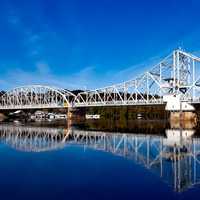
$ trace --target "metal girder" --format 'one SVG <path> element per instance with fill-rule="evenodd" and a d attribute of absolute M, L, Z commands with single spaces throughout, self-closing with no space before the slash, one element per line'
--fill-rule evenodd
<path fill-rule="evenodd" d="M 0 109 L 22 109 L 43 108 L 56 108 L 69 107 L 72 105 L 69 103 L 75 99 L 75 95 L 70 92 L 69 91 L 53 87 L 46 86 L 40 85 L 29 85 L 31 86 L 26 86 L 15 88 L 7 92 L 0 97 Z"/>
<path fill-rule="evenodd" d="M 79 93 L 76 97 L 74 103 L 75 107 L 96 106 L 107 106 L 124 105 L 163 104 L 163 96 L 169 94 L 180 95 L 182 101 L 196 102 L 200 101 L 198 92 L 200 93 L 200 76 L 199 79 L 196 75 L 198 66 L 200 63 L 200 58 L 197 57 L 178 49 L 174 51 L 168 56 L 150 70 L 133 80 L 127 81 L 123 83 L 114 85 L 107 87 L 89 91 Z"/>
<path fill-rule="evenodd" d="M 181 100 L 192 103 L 200 103 L 200 76 L 198 77 L 200 65 L 200 58 L 178 49 L 174 51 L 168 56 L 148 71 L 132 80 L 102 88 L 81 92 L 76 95 L 73 94 L 69 91 L 62 89 L 53 87 L 37 85 L 20 87 L 7 92 L 7 93 L 0 96 L 0 109 L 16 109 L 39 108 L 80 107 L 97 106 L 101 106 L 146 105 L 163 104 L 163 95 L 179 95 Z"/>

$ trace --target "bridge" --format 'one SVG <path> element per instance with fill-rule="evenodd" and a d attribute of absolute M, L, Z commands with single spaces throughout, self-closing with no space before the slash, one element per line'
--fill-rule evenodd
<path fill-rule="evenodd" d="M 158 105 L 167 103 L 169 111 L 171 108 L 179 110 L 182 102 L 183 104 L 183 108 L 190 110 L 194 109 L 191 105 L 195 103 L 200 103 L 200 76 L 198 76 L 199 72 L 200 58 L 197 57 L 191 54 L 178 49 L 173 51 L 171 54 L 162 60 L 148 71 L 132 80 L 98 89 L 85 91 L 75 94 L 68 90 L 49 86 L 37 85 L 18 87 L 6 92 L 0 96 L 0 110 L 32 109 L 51 108 L 69 108 L 78 107 L 101 106 L 147 105 Z"/>
<path fill-rule="evenodd" d="M 151 135 L 128 133 L 129 134 L 124 133 L 120 134 L 116 133 L 92 131 L 87 131 L 79 130 L 68 127 L 66 129 L 62 128 L 49 128 L 41 127 L 19 126 L 15 126 L 7 124 L 0 124 L 0 141 L 13 148 L 19 151 L 33 152 L 38 153 L 79 145 L 84 149 L 91 149 L 108 153 L 134 162 L 140 165 L 152 173 L 159 177 L 165 182 L 171 186 L 175 191 L 180 192 L 200 183 L 200 138 L 194 137 L 194 130 L 190 129 L 186 129 L 182 130 L 178 129 L 167 129 L 165 135 Z"/>

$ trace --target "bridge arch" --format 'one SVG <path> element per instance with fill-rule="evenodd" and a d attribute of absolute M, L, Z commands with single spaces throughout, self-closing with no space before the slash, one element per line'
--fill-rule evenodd
<path fill-rule="evenodd" d="M 41 85 L 30 85 L 28 86 L 24 86 L 15 88 L 7 92 L 0 97 L 0 108 L 5 109 L 24 109 L 45 108 L 64 108 L 71 107 L 71 102 L 73 102 L 76 96 L 72 93 L 70 91 L 54 87 L 47 86 Z"/>

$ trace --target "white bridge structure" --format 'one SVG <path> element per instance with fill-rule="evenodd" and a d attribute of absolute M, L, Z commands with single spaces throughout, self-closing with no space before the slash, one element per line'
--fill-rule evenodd
<path fill-rule="evenodd" d="M 52 108 L 64 108 L 96 106 L 112 106 L 135 105 L 152 105 L 167 104 L 166 109 L 169 110 L 179 110 L 180 106 L 186 110 L 194 110 L 192 104 L 196 103 L 200 103 L 200 75 L 200 58 L 190 54 L 179 49 L 174 51 L 159 63 L 151 68 L 150 70 L 132 80 L 102 88 L 80 92 L 76 95 L 68 90 L 48 86 L 38 85 L 34 85 L 19 87 L 10 90 L 0 96 L 0 110 L 6 110 Z"/>
<path fill-rule="evenodd" d="M 83 150 L 90 149 L 106 152 L 129 160 L 140 165 L 149 171 L 160 177 L 165 182 L 170 185 L 175 191 L 179 192 L 200 184 L 200 138 L 194 137 L 194 130 L 190 129 L 181 130 L 179 129 L 168 129 L 164 135 L 146 135 L 142 133 L 118 133 L 104 132 L 79 130 L 68 127 L 64 128 L 52 128 L 23 126 L 15 126 L 7 124 L 0 124 L 0 141 L 9 146 L 19 151 L 32 152 L 39 153 L 64 148 L 68 148 L 71 146 L 77 145 L 83 148 Z"/>

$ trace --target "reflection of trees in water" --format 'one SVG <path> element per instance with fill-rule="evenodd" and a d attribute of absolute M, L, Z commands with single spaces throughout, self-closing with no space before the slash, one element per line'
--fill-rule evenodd
<path fill-rule="evenodd" d="M 126 134 L 120 134 L 107 132 L 87 131 L 72 129 L 45 128 L 20 126 L 0 125 L 0 137 L 2 141 L 18 150 L 38 152 L 52 150 L 59 148 L 62 148 L 68 145 L 79 145 L 85 148 L 90 148 L 111 153 L 115 155 L 124 157 L 133 161 L 141 165 L 152 172 L 158 175 L 166 182 L 173 186 L 175 191 L 182 191 L 190 187 L 195 184 L 200 183 L 200 138 L 193 138 L 194 131 L 190 129 L 187 130 L 171 129 L 166 130 L 166 135 Z"/>
<path fill-rule="evenodd" d="M 113 121 L 108 119 L 109 120 L 87 120 L 84 124 L 85 129 L 90 130 L 98 130 L 109 131 L 116 132 L 114 131 L 121 132 L 128 132 L 132 133 L 132 132 L 152 134 L 158 134 L 158 133 L 162 134 L 166 131 L 164 130 L 170 126 L 166 120 L 142 120 L 144 119 L 136 120 L 129 120 L 122 122 L 117 120 Z"/>
<path fill-rule="evenodd" d="M 142 128 L 141 123 L 143 123 L 145 127 L 151 129 L 151 125 L 153 122 L 155 128 L 156 127 L 161 129 L 166 128 L 162 125 L 166 123 L 165 121 L 169 118 L 168 114 L 165 110 L 165 105 L 149 106 L 145 105 L 145 106 L 121 106 L 95 107 L 90 107 L 86 108 L 86 114 L 99 114 L 101 119 L 97 120 L 87 120 L 85 121 L 85 125 L 89 128 L 94 129 L 105 130 L 126 132 L 130 132 L 134 129 L 138 127 L 138 128 Z M 162 119 L 161 123 L 158 122 Z M 150 120 L 152 123 L 148 123 Z"/>

